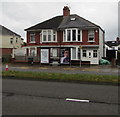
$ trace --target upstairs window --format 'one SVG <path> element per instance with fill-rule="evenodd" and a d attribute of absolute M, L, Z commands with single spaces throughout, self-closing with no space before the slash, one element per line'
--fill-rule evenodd
<path fill-rule="evenodd" d="M 71 30 L 67 30 L 67 41 L 71 41 Z"/>
<path fill-rule="evenodd" d="M 42 42 L 56 42 L 57 40 L 57 32 L 53 30 L 42 30 Z"/>
<path fill-rule="evenodd" d="M 35 33 L 30 33 L 30 42 L 35 42 Z"/>
<path fill-rule="evenodd" d="M 13 44 L 13 38 L 10 38 L 10 44 Z"/>
<path fill-rule="evenodd" d="M 82 31 L 78 29 L 74 28 L 72 29 L 67 29 L 63 31 L 64 34 L 63 39 L 64 37 L 64 42 L 81 42 L 82 39 L 81 35 Z"/>
<path fill-rule="evenodd" d="M 43 41 L 47 41 L 47 32 L 45 31 L 43 31 Z"/>
<path fill-rule="evenodd" d="M 88 42 L 94 42 L 94 30 L 90 30 L 89 32 L 88 30 Z"/>
<path fill-rule="evenodd" d="M 18 38 L 16 38 L 16 44 L 18 42 Z"/>

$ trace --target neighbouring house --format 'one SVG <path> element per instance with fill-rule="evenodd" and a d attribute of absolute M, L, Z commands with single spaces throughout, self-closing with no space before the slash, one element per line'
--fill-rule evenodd
<path fill-rule="evenodd" d="M 0 50 L 2 57 L 3 62 L 6 61 L 10 61 L 12 57 L 13 53 L 12 55 L 13 49 L 21 48 L 22 44 L 23 44 L 23 40 L 20 35 L 3 26 L 1 24 L 0 26 L 0 42 L 1 42 L 0 46 Z"/>
<path fill-rule="evenodd" d="M 25 48 L 26 48 L 27 55 L 28 57 L 32 57 L 34 62 L 37 62 L 41 64 L 51 64 L 55 63 L 64 64 L 75 64 L 79 65 L 80 63 L 85 64 L 99 64 L 99 60 L 104 56 L 105 47 L 104 49 L 104 37 L 105 33 L 103 29 L 99 26 L 75 14 L 70 14 L 70 10 L 68 6 L 64 6 L 63 11 L 63 15 L 57 16 L 40 23 L 26 29 L 25 29 L 27 36 L 27 44 Z"/>
<path fill-rule="evenodd" d="M 118 50 L 120 50 L 120 40 L 118 36 L 115 41 L 107 41 L 105 42 L 106 52 L 106 58 L 110 61 L 112 61 L 112 59 L 116 59 L 117 61 L 118 57 Z"/>

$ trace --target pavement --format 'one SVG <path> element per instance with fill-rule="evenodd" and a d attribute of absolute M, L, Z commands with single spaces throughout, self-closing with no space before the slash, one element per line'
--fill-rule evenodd
<path fill-rule="evenodd" d="M 47 72 L 58 73 L 73 74 L 80 74 L 78 73 L 82 74 L 80 73 L 87 74 L 96 74 L 111 75 L 119 75 L 120 67 L 120 66 L 113 67 L 110 65 L 104 65 L 88 66 L 80 66 L 82 67 L 76 66 L 55 66 L 45 65 L 43 66 L 42 64 L 42 66 L 38 64 L 39 65 L 35 65 L 21 64 L 13 64 L 9 63 L 8 65 L 8 69 L 10 70 L 21 71 L 25 71 L 40 72 Z M 2 64 L 0 68 L 2 68 L 2 69 L 4 72 L 6 68 L 6 64 Z"/>

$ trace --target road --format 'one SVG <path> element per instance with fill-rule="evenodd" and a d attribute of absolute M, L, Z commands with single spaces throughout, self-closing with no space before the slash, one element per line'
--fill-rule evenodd
<path fill-rule="evenodd" d="M 3 109 L 3 115 L 118 115 L 118 104 L 119 106 L 118 99 L 118 86 L 104 85 L 100 85 L 72 83 L 55 82 L 41 81 L 20 80 L 5 79 L 4 78 L 2 82 L 3 87 L 2 91 L 3 95 L 2 102 L 3 106 L 2 111 Z M 78 102 L 70 101 L 66 100 L 66 98 L 73 99 L 85 100 L 89 100 L 89 102 Z"/>

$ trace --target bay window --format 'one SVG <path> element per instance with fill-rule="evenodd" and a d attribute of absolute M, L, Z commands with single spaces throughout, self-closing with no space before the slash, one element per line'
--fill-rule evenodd
<path fill-rule="evenodd" d="M 67 30 L 67 41 L 70 41 L 71 39 L 71 30 Z"/>
<path fill-rule="evenodd" d="M 56 42 L 57 40 L 57 32 L 53 30 L 42 30 L 42 42 Z"/>
<path fill-rule="evenodd" d="M 62 32 L 64 33 L 63 39 L 64 37 L 64 42 L 79 42 L 77 41 L 81 42 L 82 40 L 82 31 L 76 28 L 71 28 L 73 29 L 66 29 Z"/>

